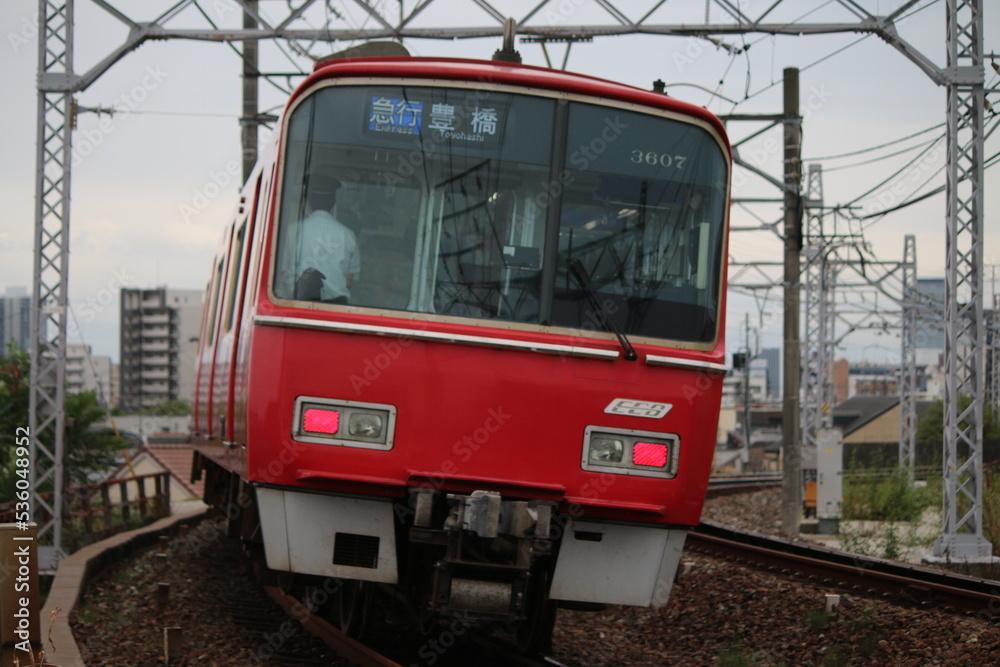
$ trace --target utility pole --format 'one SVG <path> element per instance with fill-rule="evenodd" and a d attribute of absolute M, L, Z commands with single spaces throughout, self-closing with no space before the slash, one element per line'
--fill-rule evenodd
<path fill-rule="evenodd" d="M 784 326 L 783 371 L 784 378 L 782 451 L 784 478 L 782 500 L 782 531 L 789 535 L 798 535 L 802 503 L 802 468 L 799 407 L 801 353 L 800 330 L 800 255 L 802 243 L 800 186 L 801 182 L 801 118 L 799 114 L 799 69 L 787 67 L 784 71 L 784 100 L 783 119 L 784 141 Z"/>
<path fill-rule="evenodd" d="M 258 113 L 258 51 L 259 41 L 248 39 L 243 42 L 243 69 L 242 73 L 243 89 L 243 99 L 241 123 L 242 161 L 242 183 L 247 181 L 257 161 L 258 129 L 259 120 Z M 254 30 L 258 28 L 256 17 L 257 0 L 246 0 L 243 16 L 243 30 Z"/>
<path fill-rule="evenodd" d="M 751 441 L 750 404 L 750 369 L 752 356 L 750 346 L 750 335 L 749 312 L 745 313 L 745 343 L 746 355 L 744 360 L 743 379 L 743 404 L 744 410 L 743 419 L 744 447 L 742 459 L 743 467 L 743 472 L 747 472 L 749 465 Z"/>

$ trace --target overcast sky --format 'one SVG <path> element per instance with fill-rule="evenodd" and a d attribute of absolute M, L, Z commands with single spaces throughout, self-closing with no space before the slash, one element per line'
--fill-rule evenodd
<path fill-rule="evenodd" d="M 129 109 L 114 116 L 81 113 L 73 141 L 70 297 L 82 340 L 118 361 L 118 289 L 123 286 L 203 289 L 210 260 L 236 198 L 239 167 L 240 62 L 227 44 L 168 41 L 148 43 L 126 56 L 76 98 L 80 107 Z M 800 67 L 805 159 L 823 158 L 825 204 L 852 204 L 858 217 L 875 212 L 942 185 L 945 150 L 943 131 L 946 93 L 899 52 L 876 37 L 846 34 L 809 37 L 723 36 L 720 45 L 694 37 L 635 36 L 602 38 L 572 47 L 567 69 L 648 88 L 656 78 L 668 82 L 668 94 L 722 113 L 780 113 L 783 68 Z M 0 287 L 31 284 L 36 159 L 37 0 L 4 0 L 0 5 L 0 79 L 3 83 L 5 119 L 0 128 L 0 202 Z M 873 222 L 838 220 L 837 232 L 862 231 L 880 261 L 901 260 L 905 233 L 917 235 L 919 277 L 944 277 L 945 197 L 941 194 Z M 75 70 L 81 74 L 125 40 L 125 28 L 87 0 L 76 0 Z M 924 0 L 927 7 L 899 25 L 900 35 L 936 64 L 944 66 L 944 0 Z M 763 345 L 781 345 L 780 292 L 756 300 L 733 294 L 729 315 L 729 337 L 742 340 L 744 313 L 750 312 L 752 327 L 763 325 Z M 985 250 L 987 307 L 999 285 L 990 280 L 1000 269 L 1000 167 L 986 170 Z M 414 26 L 489 26 L 496 22 L 471 2 L 437 0 L 413 22 Z M 615 20 L 592 0 L 555 0 L 528 24 L 614 24 Z M 408 40 L 406 45 L 414 55 L 488 58 L 499 45 L 497 38 L 460 41 Z M 806 23 L 854 23 L 858 20 L 835 2 L 787 0 L 767 20 L 792 21 L 816 7 Z M 731 238 L 731 256 L 740 261 L 773 261 L 781 257 L 781 241 L 771 232 L 735 232 Z M 774 129 L 745 144 L 741 155 L 781 179 L 781 130 Z M 889 360 L 898 355 L 898 336 L 857 335 L 844 349 L 847 356 Z M 667 2 L 647 23 L 704 23 L 705 2 Z M 290 48 L 262 45 L 262 70 L 287 72 L 311 65 Z M 734 228 L 779 220 L 777 205 L 733 208 Z M 779 197 L 777 189 L 738 169 L 734 197 Z M 238 27 L 239 16 L 231 0 L 201 0 L 207 14 L 221 27 Z M 132 19 L 149 20 L 173 2 L 111 0 Z M 985 53 L 1000 52 L 1000 8 L 985 1 Z M 372 26 L 353 3 L 330 2 L 342 15 L 337 27 Z M 260 109 L 280 108 L 287 95 L 262 81 Z M 523 43 L 518 46 L 527 64 L 546 65 L 540 45 Z M 193 9 L 171 22 L 173 28 L 208 26 Z M 760 124 L 734 123 L 729 127 L 734 142 L 760 129 Z M 274 18 L 287 16 L 287 2 L 263 1 L 263 13 Z M 493 4 L 521 17 L 537 0 Z M 314 56 L 339 50 L 352 43 L 302 45 Z M 655 1 L 616 3 L 636 19 Z M 884 15 L 899 3 L 869 0 L 858 4 Z M 773 3 L 742 0 L 740 7 L 755 16 Z M 986 140 L 986 159 L 1000 151 L 1000 131 Z M 886 144 L 919 133 L 911 139 L 842 159 L 830 157 Z M 322 7 L 306 17 L 314 28 L 324 23 Z M 564 44 L 548 48 L 557 67 L 562 62 Z M 997 87 L 1000 78 L 987 63 L 987 88 Z M 712 4 L 710 18 L 720 22 L 724 18 Z M 987 96 L 1000 110 L 1000 92 Z M 999 120 L 987 112 L 987 131 Z M 902 151 L 899 155 L 860 165 Z"/>

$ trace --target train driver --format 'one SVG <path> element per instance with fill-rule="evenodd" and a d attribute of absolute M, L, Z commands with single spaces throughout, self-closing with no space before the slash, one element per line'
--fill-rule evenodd
<path fill-rule="evenodd" d="M 333 217 L 332 213 L 341 183 L 337 178 L 323 174 L 312 174 L 307 178 L 305 201 L 305 217 L 289 227 L 279 263 L 279 275 L 288 277 L 282 281 L 285 294 L 290 292 L 295 299 L 341 304 L 348 304 L 352 282 L 358 278 L 360 271 L 360 258 L 357 240 L 353 231 Z"/>

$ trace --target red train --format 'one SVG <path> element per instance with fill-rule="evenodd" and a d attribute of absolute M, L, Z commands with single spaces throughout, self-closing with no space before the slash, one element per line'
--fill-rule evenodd
<path fill-rule="evenodd" d="M 656 93 L 580 75 L 504 62 L 399 57 L 339 59 L 322 63 L 293 94 L 274 137 L 245 188 L 212 266 L 202 330 L 196 396 L 197 474 L 207 474 L 206 501 L 241 506 L 231 525 L 286 583 L 337 579 L 337 608 L 346 627 L 364 614 L 370 590 L 387 586 L 426 627 L 438 621 L 506 624 L 529 646 L 546 642 L 557 602 L 663 605 L 668 598 L 687 530 L 699 521 L 714 448 L 723 374 L 726 255 L 731 154 L 723 125 L 709 112 Z"/>

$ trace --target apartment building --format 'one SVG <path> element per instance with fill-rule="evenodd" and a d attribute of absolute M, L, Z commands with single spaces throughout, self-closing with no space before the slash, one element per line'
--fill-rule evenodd
<path fill-rule="evenodd" d="M 120 377 L 120 403 L 125 412 L 153 406 L 168 400 L 192 400 L 195 381 L 195 359 L 202 307 L 203 290 L 182 290 L 161 287 L 150 289 L 123 288 L 121 292 Z"/>

